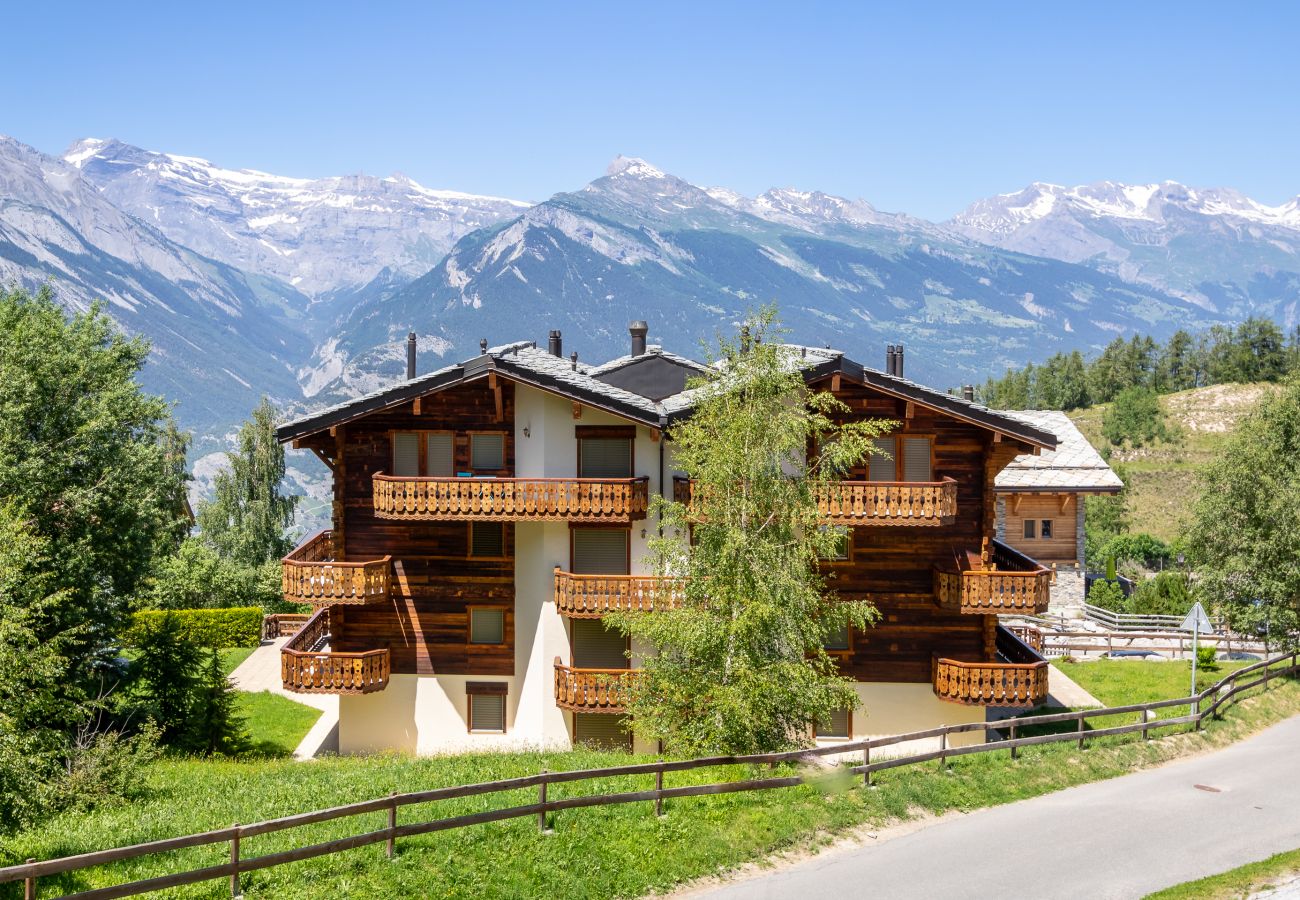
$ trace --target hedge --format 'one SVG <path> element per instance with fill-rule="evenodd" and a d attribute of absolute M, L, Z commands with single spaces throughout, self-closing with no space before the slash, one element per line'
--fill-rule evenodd
<path fill-rule="evenodd" d="M 176 610 L 147 610 L 134 613 L 126 638 L 127 644 L 134 644 L 138 634 L 157 626 L 167 614 L 175 616 L 186 639 L 198 645 L 219 648 L 242 647 L 256 647 L 260 644 L 264 612 L 258 607 L 239 608 L 211 608 Z"/>

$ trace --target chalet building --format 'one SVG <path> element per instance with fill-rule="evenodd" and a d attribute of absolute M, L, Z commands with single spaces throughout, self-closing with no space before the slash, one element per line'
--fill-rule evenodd
<path fill-rule="evenodd" d="M 641 651 L 601 620 L 611 609 L 661 610 L 676 602 L 673 591 L 646 570 L 647 538 L 658 526 L 648 511 L 653 494 L 690 499 L 689 473 L 677 468 L 670 434 L 692 409 L 685 381 L 705 365 L 647 345 L 645 323 L 632 324 L 629 355 L 595 366 L 564 355 L 558 331 L 543 349 L 528 341 L 487 348 L 464 362 L 415 378 L 414 343 L 409 341 L 407 381 L 283 425 L 278 439 L 316 453 L 334 473 L 332 528 L 305 541 L 283 563 L 285 598 L 316 607 L 309 621 L 281 651 L 286 689 L 339 694 L 339 748 L 343 753 L 392 749 L 423 753 L 596 742 L 627 745 L 620 686 L 638 667 Z M 984 719 L 991 707 L 1034 706 L 1047 696 L 1047 662 L 996 618 L 999 613 L 1044 611 L 1051 571 L 997 536 L 998 475 L 1018 458 L 1055 450 L 1058 440 L 1051 429 L 905 380 L 901 347 L 889 353 L 887 371 L 869 368 L 831 349 L 793 347 L 811 389 L 835 393 L 857 418 L 890 418 L 901 424 L 867 463 L 818 499 L 826 524 L 846 530 L 842 553 L 824 562 L 832 588 L 845 597 L 870 599 L 882 613 L 877 626 L 836 636 L 829 648 L 855 683 L 865 706 L 824 724 L 816 738 L 827 742 Z"/>
<path fill-rule="evenodd" d="M 997 540 L 1055 569 L 1051 605 L 1054 610 L 1068 611 L 1084 602 L 1084 576 L 1087 564 L 1084 551 L 1085 497 L 1094 494 L 1115 494 L 1123 488 L 1123 483 L 1065 413 L 1056 411 L 1017 411 L 1005 413 L 1056 436 L 1056 449 L 1018 456 L 995 477 L 997 504 Z"/>

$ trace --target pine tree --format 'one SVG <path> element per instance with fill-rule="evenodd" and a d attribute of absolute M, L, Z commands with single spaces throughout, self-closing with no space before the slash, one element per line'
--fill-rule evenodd
<path fill-rule="evenodd" d="M 200 506 L 198 520 L 204 542 L 225 558 L 244 565 L 255 566 L 284 556 L 292 546 L 285 532 L 292 523 L 298 497 L 283 495 L 280 487 L 286 471 L 284 450 L 275 437 L 274 409 L 264 397 L 251 417 L 239 430 L 237 453 L 227 453 L 229 469 L 218 474 L 215 480 L 213 500 Z"/>
<path fill-rule="evenodd" d="M 222 668 L 220 656 L 216 648 L 210 648 L 208 658 L 196 689 L 185 744 L 187 749 L 207 755 L 220 754 L 231 756 L 248 751 L 249 741 L 245 726 L 245 720 L 236 709 L 236 691 Z"/>

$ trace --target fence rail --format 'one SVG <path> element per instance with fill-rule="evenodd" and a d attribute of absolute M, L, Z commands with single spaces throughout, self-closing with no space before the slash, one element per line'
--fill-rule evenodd
<path fill-rule="evenodd" d="M 1217 717 L 1221 709 L 1243 692 L 1300 672 L 1296 652 L 1246 666 L 1193 696 L 1133 705 L 944 726 L 912 733 L 779 753 L 687 759 L 564 772 L 548 772 L 497 781 L 401 794 L 244 825 L 123 847 L 0 868 L 0 884 L 25 881 L 26 897 L 35 900 L 40 878 L 176 850 L 215 844 L 229 844 L 229 861 L 210 866 L 86 891 L 67 896 L 105 900 L 227 877 L 233 897 L 238 895 L 240 874 L 383 842 L 391 859 L 399 838 L 517 818 L 538 817 L 539 827 L 546 828 L 546 816 L 563 810 L 641 802 L 653 803 L 658 815 L 667 799 L 793 787 L 819 776 L 798 774 L 664 788 L 664 776 L 669 773 L 733 765 L 797 762 L 807 758 L 862 753 L 862 763 L 849 768 L 869 785 L 873 773 L 929 761 L 1006 750 L 1015 758 L 1020 748 L 1069 741 L 1083 745 L 1088 739 L 1141 732 L 1145 740 L 1156 730 L 1191 724 L 1196 730 L 1207 716 Z M 240 856 L 241 839 L 374 812 L 388 812 L 387 827 L 347 837 L 249 858 Z M 398 813 L 401 807 L 530 788 L 538 789 L 538 802 L 398 825 Z M 637 775 L 654 776 L 654 789 L 551 799 L 546 790 L 551 785 Z M 930 738 L 940 738 L 940 749 L 871 761 L 872 750 Z M 1136 723 L 1086 730 L 1088 721 L 1111 716 L 1137 714 Z M 1019 729 L 1076 721 L 1078 729 L 1019 737 Z M 982 731 L 989 742 L 949 748 L 948 736 Z M 1189 705 L 1190 714 L 1151 720 L 1151 711 Z"/>
<path fill-rule="evenodd" d="M 1185 617 L 1172 615 L 1146 614 L 1142 615 L 1118 613 L 1108 609 L 1085 603 L 1083 609 L 1085 617 L 1090 620 L 1116 630 L 1141 630 L 1178 629 Z M 1213 622 L 1215 633 L 1223 633 L 1224 620 L 1220 619 Z"/>

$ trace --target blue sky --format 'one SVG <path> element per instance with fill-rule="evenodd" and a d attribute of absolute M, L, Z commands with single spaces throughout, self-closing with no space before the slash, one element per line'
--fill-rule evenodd
<path fill-rule="evenodd" d="M 291 175 L 404 172 L 426 185 L 537 200 L 597 178 L 615 154 L 637 155 L 696 183 L 756 193 L 774 185 L 816 188 L 931 218 L 946 218 L 975 199 L 1040 180 L 1058 182 L 1179 180 L 1194 186 L 1230 186 L 1273 204 L 1300 193 L 1300 71 L 1294 54 L 1300 6 L 1284 4 L 1110 3 L 957 4 L 655 3 L 262 3 L 121 3 L 12 5 L 5 12 L 6 77 L 0 81 L 0 131 L 53 154 L 80 136 L 117 137 L 137 145 Z"/>

